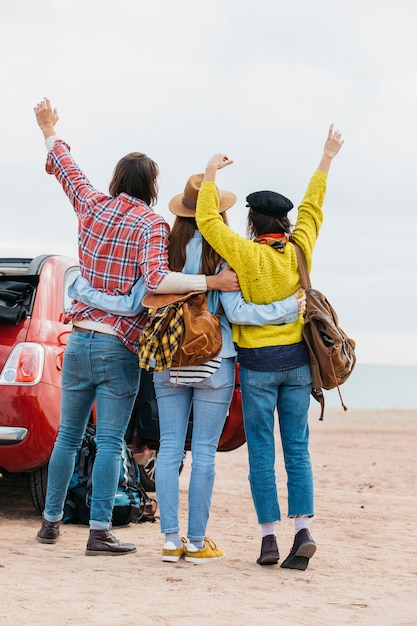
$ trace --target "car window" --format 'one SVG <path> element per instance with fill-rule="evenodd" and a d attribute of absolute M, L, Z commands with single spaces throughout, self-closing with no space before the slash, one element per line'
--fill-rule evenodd
<path fill-rule="evenodd" d="M 71 304 L 71 299 L 68 295 L 68 288 L 74 281 L 79 274 L 80 276 L 80 271 L 78 267 L 74 267 L 67 270 L 64 279 L 64 310 L 68 309 Z"/>

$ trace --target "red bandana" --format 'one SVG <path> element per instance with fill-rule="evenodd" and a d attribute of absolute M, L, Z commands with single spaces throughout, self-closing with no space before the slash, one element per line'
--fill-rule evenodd
<path fill-rule="evenodd" d="M 282 233 L 267 233 L 256 238 L 255 241 L 259 243 L 269 245 L 283 254 L 286 244 L 289 240 L 288 236 Z"/>

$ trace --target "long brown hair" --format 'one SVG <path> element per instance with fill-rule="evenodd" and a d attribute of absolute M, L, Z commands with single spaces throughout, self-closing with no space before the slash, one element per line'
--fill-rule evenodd
<path fill-rule="evenodd" d="M 170 232 L 168 253 L 169 257 L 169 265 L 171 270 L 179 272 L 183 269 L 186 259 L 186 245 L 192 238 L 197 228 L 195 218 L 189 217 L 181 217 L 177 216 Z M 202 242 L 202 265 L 201 270 L 204 275 L 213 275 L 223 259 L 219 255 L 209 244 L 203 237 Z M 226 212 L 222 212 L 223 222 L 228 224 L 227 219 Z"/>
<path fill-rule="evenodd" d="M 254 240 L 256 237 L 270 233 L 281 233 L 289 235 L 292 229 L 291 223 L 288 217 L 284 216 L 279 218 L 264 215 L 250 208 L 247 217 L 247 237 Z"/>
<path fill-rule="evenodd" d="M 145 154 L 138 152 L 132 152 L 120 159 L 115 168 L 109 188 L 110 195 L 115 197 L 122 193 L 125 193 L 143 201 L 150 207 L 157 203 L 158 189 L 157 178 L 159 174 L 159 169 L 157 164 Z"/>

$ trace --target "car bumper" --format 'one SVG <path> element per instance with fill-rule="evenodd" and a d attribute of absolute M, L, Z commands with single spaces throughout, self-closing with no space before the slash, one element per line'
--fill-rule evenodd
<path fill-rule="evenodd" d="M 60 389 L 51 385 L 42 383 L 31 386 L 0 386 L 0 472 L 4 469 L 7 473 L 32 471 L 47 464 L 52 451 L 58 428 L 59 422 Z"/>

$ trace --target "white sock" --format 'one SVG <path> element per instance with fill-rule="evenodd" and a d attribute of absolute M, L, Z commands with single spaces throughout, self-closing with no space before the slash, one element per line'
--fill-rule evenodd
<path fill-rule="evenodd" d="M 173 532 L 171 533 L 166 533 L 165 536 L 165 540 L 166 542 L 170 542 L 172 543 L 178 548 L 182 546 L 182 541 L 179 532 Z"/>
<path fill-rule="evenodd" d="M 272 523 L 261 524 L 261 529 L 262 537 L 264 537 L 270 535 L 275 535 L 275 522 L 270 522 Z"/>
<path fill-rule="evenodd" d="M 311 518 L 308 516 L 297 516 L 294 518 L 295 530 L 295 534 L 297 534 L 300 530 L 305 529 L 309 529 L 310 527 L 310 522 Z"/>

